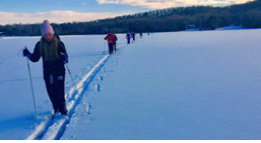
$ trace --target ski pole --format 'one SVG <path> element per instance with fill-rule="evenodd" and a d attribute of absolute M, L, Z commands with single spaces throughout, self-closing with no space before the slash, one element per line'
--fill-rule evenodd
<path fill-rule="evenodd" d="M 34 91 L 32 80 L 31 72 L 28 57 L 27 59 L 26 57 L 28 70 L 30 82 L 32 95 L 34 108 L 35 116 L 37 116 L 36 105 Z"/>
<path fill-rule="evenodd" d="M 73 81 L 73 84 L 78 95 L 80 99 L 80 101 L 85 112 L 86 114 L 87 112 L 87 111 L 85 107 L 81 97 L 77 88 L 75 84 L 75 82 L 72 76 L 69 68 L 66 62 L 65 63 L 66 67 L 70 76 L 72 81 Z"/>
<path fill-rule="evenodd" d="M 72 81 L 76 91 L 80 99 L 80 101 L 85 112 L 86 114 L 88 112 L 87 107 L 85 108 L 84 104 L 81 97 L 77 88 L 74 80 L 71 74 L 71 72 L 66 62 L 64 62 L 66 66 L 67 69 Z M 61 54 L 62 55 L 66 56 L 62 51 Z M 64 49 L 66 51 L 64 46 L 62 46 Z"/>
<path fill-rule="evenodd" d="M 104 39 L 104 47 L 103 45 L 104 49 L 103 47 L 104 53 L 105 55 L 106 51 L 105 53 L 106 48 L 105 45 L 106 47 L 106 43 Z"/>

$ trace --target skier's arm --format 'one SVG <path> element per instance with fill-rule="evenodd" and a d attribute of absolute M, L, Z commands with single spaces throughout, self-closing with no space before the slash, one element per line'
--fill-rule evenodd
<path fill-rule="evenodd" d="M 40 51 L 40 42 L 38 42 L 35 47 L 34 50 L 34 52 L 33 53 L 28 55 L 29 56 L 27 56 L 29 60 L 30 58 L 30 61 L 34 62 L 38 62 L 41 56 Z"/>
<path fill-rule="evenodd" d="M 63 42 L 60 42 L 59 45 L 59 51 L 58 49 L 59 59 L 61 59 L 64 63 L 68 63 L 68 56 L 65 46 Z"/>
<path fill-rule="evenodd" d="M 106 40 L 108 39 L 108 35 L 103 39 Z"/>

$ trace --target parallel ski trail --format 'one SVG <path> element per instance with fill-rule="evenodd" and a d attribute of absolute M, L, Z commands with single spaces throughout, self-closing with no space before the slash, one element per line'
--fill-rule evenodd
<path fill-rule="evenodd" d="M 34 132 L 26 139 L 29 140 L 37 140 L 41 139 L 52 140 L 56 140 L 60 138 L 63 133 L 66 126 L 69 122 L 71 117 L 73 114 L 76 107 L 79 103 L 81 99 L 81 97 L 84 93 L 85 90 L 97 73 L 106 62 L 109 58 L 110 56 L 111 55 L 107 54 L 91 69 L 91 71 L 86 74 L 83 78 L 76 86 L 79 92 L 77 95 L 77 91 L 73 87 L 69 92 L 69 97 L 70 97 L 67 102 L 68 115 L 67 117 L 63 116 L 62 115 L 53 117 L 52 113 L 49 114 L 43 117 L 44 119 L 36 128 Z M 128 44 L 124 44 L 119 46 L 116 48 L 118 49 L 127 45 Z M 89 105 L 87 103 L 86 107 L 87 113 L 89 109 Z"/>

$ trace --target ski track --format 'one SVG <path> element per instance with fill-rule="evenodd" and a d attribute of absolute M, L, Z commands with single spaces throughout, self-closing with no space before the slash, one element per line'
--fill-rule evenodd
<path fill-rule="evenodd" d="M 98 72 L 100 70 L 110 57 L 112 55 L 106 54 L 91 70 L 91 71 L 86 74 L 83 78 L 76 86 L 77 90 L 78 88 L 78 93 L 74 86 L 69 90 L 68 94 L 66 94 L 67 99 L 67 103 L 68 115 L 66 116 L 61 116 L 63 115 L 57 116 L 52 117 L 54 113 L 51 112 L 51 113 L 42 117 L 37 117 L 35 118 L 42 119 L 41 123 L 36 127 L 34 132 L 26 139 L 29 140 L 59 140 L 62 135 L 74 112 L 77 105 L 82 104 L 82 106 L 84 106 L 86 113 L 85 112 L 86 116 L 88 111 L 89 113 L 89 109 L 90 105 L 82 103 L 82 95 L 84 94 L 85 90 Z M 119 46 L 116 48 L 118 49 L 127 45 L 128 44 L 123 44 Z"/>

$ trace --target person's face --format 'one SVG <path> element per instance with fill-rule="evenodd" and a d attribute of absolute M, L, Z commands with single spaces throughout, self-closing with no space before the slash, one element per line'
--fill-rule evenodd
<path fill-rule="evenodd" d="M 49 43 L 53 38 L 53 34 L 51 33 L 46 33 L 45 32 L 44 37 Z"/>

